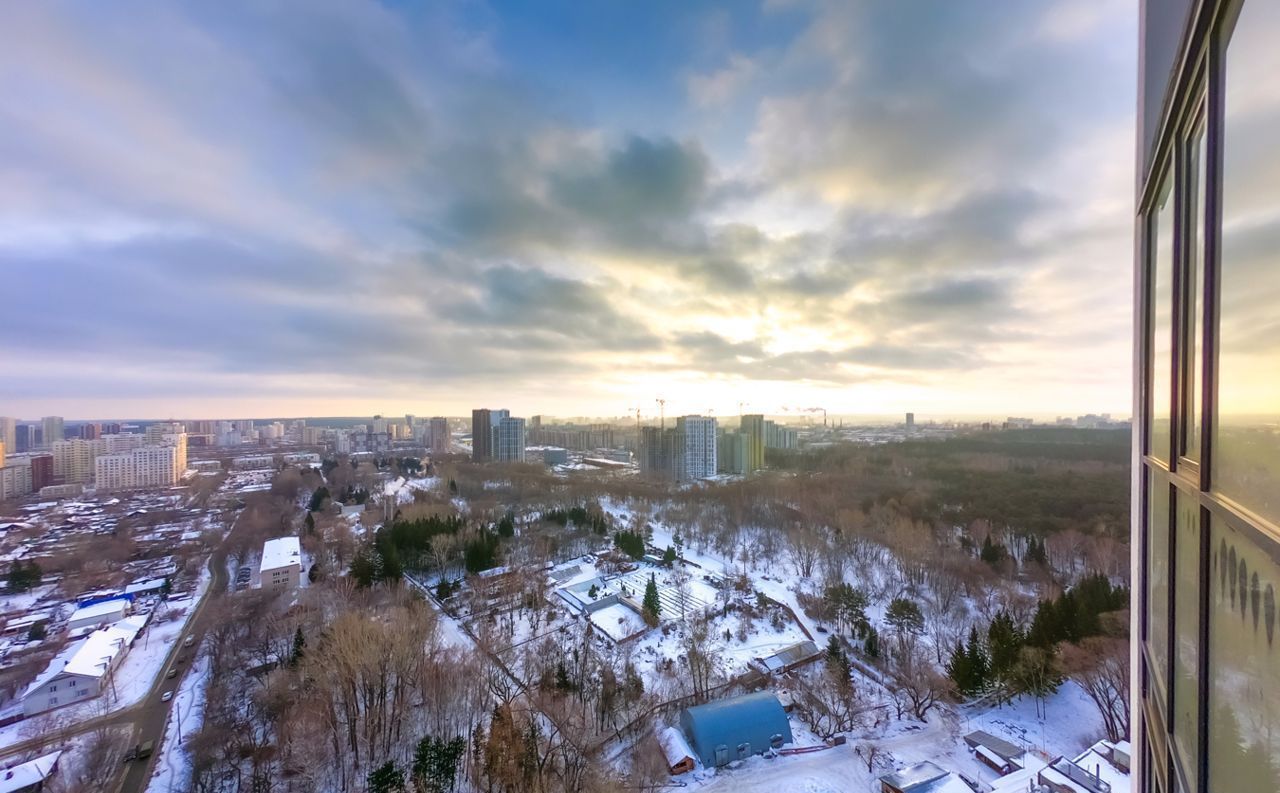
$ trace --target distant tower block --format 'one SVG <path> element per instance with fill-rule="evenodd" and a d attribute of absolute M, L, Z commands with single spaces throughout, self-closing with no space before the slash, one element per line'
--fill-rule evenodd
<path fill-rule="evenodd" d="M 906 432 L 909 434 L 913 433 L 915 429 L 915 418 L 913 412 L 907 412 L 905 415 L 905 422 Z"/>

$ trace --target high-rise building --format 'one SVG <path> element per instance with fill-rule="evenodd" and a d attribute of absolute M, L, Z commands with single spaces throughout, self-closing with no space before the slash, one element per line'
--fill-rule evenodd
<path fill-rule="evenodd" d="M 915 430 L 915 418 L 913 412 L 907 412 L 905 415 L 905 429 L 907 434 L 913 434 Z"/>
<path fill-rule="evenodd" d="M 429 426 L 430 450 L 433 455 L 441 455 L 448 454 L 450 450 L 451 440 L 448 420 L 444 417 L 432 417 Z"/>
<path fill-rule="evenodd" d="M 647 426 L 641 428 L 639 461 L 641 473 L 673 479 L 679 481 L 686 478 L 685 465 L 685 439 L 683 433 L 677 428 L 664 428 Z"/>
<path fill-rule="evenodd" d="M 28 424 L 18 424 L 15 428 L 14 434 L 15 440 L 14 448 L 17 453 L 24 453 L 30 451 L 35 448 L 38 442 L 34 437 L 36 428 Z"/>
<path fill-rule="evenodd" d="M 472 414 L 472 459 L 477 462 L 483 462 L 493 458 L 492 441 L 493 419 L 492 412 L 488 409 L 473 409 Z"/>
<path fill-rule="evenodd" d="M 42 444 L 47 447 L 51 448 L 53 443 L 64 439 L 64 418 L 57 416 L 48 416 L 42 418 L 41 422 L 42 430 Z"/>
<path fill-rule="evenodd" d="M 764 421 L 765 439 L 765 449 L 793 449 L 798 448 L 798 434 L 796 430 L 776 423 L 771 420 Z"/>
<path fill-rule="evenodd" d="M 15 453 L 19 451 L 16 432 L 17 424 L 16 418 L 0 416 L 0 443 L 3 443 L 10 453 Z"/>
<path fill-rule="evenodd" d="M 525 420 L 521 418 L 504 416 L 499 419 L 495 428 L 494 455 L 498 461 L 525 462 Z"/>
<path fill-rule="evenodd" d="M 94 474 L 94 462 L 97 456 L 108 451 L 105 439 L 86 440 L 78 438 L 55 441 L 51 446 L 54 476 L 59 482 L 69 484 L 84 484 L 92 481 Z"/>
<path fill-rule="evenodd" d="M 740 430 L 747 436 L 746 443 L 746 455 L 745 466 L 748 473 L 762 469 L 764 465 L 765 433 L 765 420 L 762 414 L 749 414 L 741 417 Z"/>
<path fill-rule="evenodd" d="M 49 454 L 29 454 L 25 456 L 31 466 L 32 492 L 38 492 L 44 487 L 54 484 L 53 467 L 53 457 Z"/>
<path fill-rule="evenodd" d="M 717 440 L 717 465 L 719 472 L 730 474 L 745 474 L 750 472 L 747 466 L 747 454 L 748 436 L 740 430 L 724 430 L 719 433 Z"/>
<path fill-rule="evenodd" d="M 146 445 L 129 451 L 98 456 L 95 461 L 95 482 L 97 489 L 107 491 L 161 486 L 175 484 L 180 481 L 179 466 L 179 447 L 175 445 L 165 446 Z M 181 468 L 185 471 L 185 462 L 181 462 Z"/>
<path fill-rule="evenodd" d="M 1143 0 L 1141 9 L 1136 250 L 1132 495 L 1134 701 L 1131 708 L 1137 792 L 1280 791 L 1280 608 L 1280 358 L 1274 327 L 1280 304 L 1280 150 L 1280 92 L 1275 91 L 1280 4 L 1272 0 Z"/>
<path fill-rule="evenodd" d="M 683 452 L 682 479 L 698 480 L 712 477 L 718 472 L 717 463 L 717 422 L 715 418 L 692 415 L 677 418 L 676 429 L 683 438 Z"/>
<path fill-rule="evenodd" d="M 19 457 L 10 460 L 8 464 L 0 465 L 0 501 L 23 496 L 29 494 L 34 491 L 32 472 L 29 458 Z"/>
<path fill-rule="evenodd" d="M 78 427 L 78 437 L 87 440 L 93 440 L 101 437 L 101 424 L 91 422 L 87 422 Z"/>

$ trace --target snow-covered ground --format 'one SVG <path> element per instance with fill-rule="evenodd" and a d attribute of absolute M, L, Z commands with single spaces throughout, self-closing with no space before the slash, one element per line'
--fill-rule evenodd
<path fill-rule="evenodd" d="M 200 654 L 189 673 L 184 677 L 170 704 L 169 716 L 153 775 L 146 789 L 147 793 L 172 793 L 189 789 L 192 771 L 191 756 L 184 741 L 198 731 L 203 721 L 205 700 L 210 674 L 210 667 L 207 656 Z"/>
<path fill-rule="evenodd" d="M 118 710 L 133 706 L 143 699 L 164 669 L 165 658 L 183 634 L 192 612 L 209 584 L 210 578 L 206 569 L 203 574 L 195 597 L 160 605 L 147 628 L 137 640 L 113 676 L 113 684 L 107 687 L 106 693 L 94 699 L 50 711 L 0 729 L 0 748 L 60 729 Z"/>

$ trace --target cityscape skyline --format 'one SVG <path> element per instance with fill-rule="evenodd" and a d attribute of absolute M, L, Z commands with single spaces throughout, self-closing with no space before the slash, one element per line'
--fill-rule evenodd
<path fill-rule="evenodd" d="M 369 415 L 388 403 L 460 415 L 489 393 L 522 410 L 612 416 L 661 394 L 692 408 L 799 404 L 856 414 L 1121 414 L 1130 411 L 1130 288 L 1135 12 L 1129 4 L 949 4 L 945 13 L 917 5 L 774 2 L 733 8 L 554 4 L 445 4 L 424 10 L 332 2 L 307 9 L 214 7 L 13 5 L 0 11 L 0 26 L 24 32 L 0 51 L 4 203 L 0 203 L 0 257 L 11 293 L 57 296 L 6 307 L 0 409 L 9 416 Z"/>

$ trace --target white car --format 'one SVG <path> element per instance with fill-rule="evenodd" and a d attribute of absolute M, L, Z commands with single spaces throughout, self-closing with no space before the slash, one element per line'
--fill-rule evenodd
<path fill-rule="evenodd" d="M 162 698 L 162 702 L 168 702 L 172 699 L 173 695 L 173 691 L 168 691 L 163 693 Z"/>

